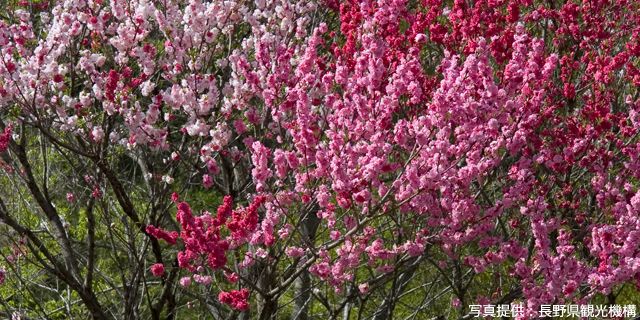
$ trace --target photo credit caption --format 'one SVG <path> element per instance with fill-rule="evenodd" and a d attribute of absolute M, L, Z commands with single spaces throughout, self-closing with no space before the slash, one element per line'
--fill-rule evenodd
<path fill-rule="evenodd" d="M 537 313 L 537 317 L 560 317 L 579 318 L 586 317 L 590 318 L 597 317 L 603 318 L 610 317 L 636 317 L 636 305 L 584 305 L 570 304 L 568 305 L 541 305 Z M 474 315 L 474 317 L 515 317 L 523 315 L 525 311 L 524 305 L 470 305 L 470 315 Z"/>

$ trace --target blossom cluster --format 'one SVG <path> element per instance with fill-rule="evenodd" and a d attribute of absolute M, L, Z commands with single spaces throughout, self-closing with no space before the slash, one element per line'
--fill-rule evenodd
<path fill-rule="evenodd" d="M 235 308 L 239 310 L 248 310 L 250 306 L 246 301 L 249 296 L 249 292 L 246 288 L 241 290 L 233 290 L 230 292 L 224 292 L 224 291 L 219 294 L 219 301 L 223 303 L 228 304 Z"/>

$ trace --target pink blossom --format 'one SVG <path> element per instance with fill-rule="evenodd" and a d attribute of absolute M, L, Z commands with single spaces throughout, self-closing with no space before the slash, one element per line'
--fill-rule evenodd
<path fill-rule="evenodd" d="M 235 273 L 227 274 L 227 281 L 229 281 L 231 283 L 235 283 L 239 281 L 239 276 L 234 272 Z"/>
<path fill-rule="evenodd" d="M 208 174 L 204 174 L 206 175 L 203 175 L 203 184 L 206 189 L 209 189 L 214 183 L 212 178 Z"/>
<path fill-rule="evenodd" d="M 284 239 L 288 238 L 290 230 L 294 227 L 289 224 L 286 224 L 283 228 L 278 231 L 278 236 L 279 234 L 280 238 Z"/>
<path fill-rule="evenodd" d="M 424 251 L 424 247 L 422 244 L 418 243 L 413 243 L 409 242 L 405 245 L 407 246 L 408 255 L 412 257 L 418 256 L 422 254 Z"/>
<path fill-rule="evenodd" d="M 95 142 L 99 142 L 98 143 L 102 141 L 104 137 L 104 132 L 101 127 L 97 126 L 95 127 L 94 127 L 91 133 L 92 134 L 92 138 Z"/>
<path fill-rule="evenodd" d="M 152 235 L 156 238 L 161 239 L 174 246 L 177 242 L 176 241 L 179 236 L 177 232 L 169 232 L 165 231 L 160 228 L 157 228 L 151 225 L 147 225 L 145 231 L 146 229 L 146 232 Z"/>
<path fill-rule="evenodd" d="M 191 285 L 191 278 L 189 277 L 184 277 L 180 279 L 180 283 L 182 285 L 180 286 L 187 287 Z"/>
<path fill-rule="evenodd" d="M 376 271 L 380 272 L 381 273 L 388 273 L 393 271 L 395 266 L 386 264 L 381 266 L 377 268 L 376 267 Z"/>
<path fill-rule="evenodd" d="M 95 198 L 102 198 L 102 195 L 100 191 L 98 186 L 94 186 L 94 191 L 93 189 L 92 196 Z"/>
<path fill-rule="evenodd" d="M 158 263 L 156 264 L 154 264 L 151 268 L 151 270 L 154 276 L 160 277 L 161 276 L 165 273 L 165 269 L 163 265 L 164 264 Z"/>
<path fill-rule="evenodd" d="M 224 291 L 219 294 L 218 298 L 221 303 L 228 304 L 235 308 L 239 310 L 248 310 L 250 306 L 247 304 L 246 300 L 249 296 L 249 291 L 246 289 L 239 290 L 233 290 L 230 292 L 224 292 Z"/>
<path fill-rule="evenodd" d="M 297 258 L 303 255 L 304 254 L 304 250 L 302 248 L 288 247 L 287 248 L 285 251 L 286 255 L 292 258 Z"/>
<path fill-rule="evenodd" d="M 0 153 L 5 152 L 6 152 L 8 148 L 8 144 L 11 138 L 12 128 L 13 130 L 13 125 L 9 125 L 4 131 L 6 131 L 2 134 L 0 134 Z"/>
<path fill-rule="evenodd" d="M 202 276 L 198 274 L 195 274 L 193 277 L 196 282 L 203 284 L 210 284 L 212 281 L 212 277 L 210 276 Z"/>

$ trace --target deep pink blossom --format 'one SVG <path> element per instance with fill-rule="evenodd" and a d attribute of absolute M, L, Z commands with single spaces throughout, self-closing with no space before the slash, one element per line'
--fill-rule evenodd
<path fill-rule="evenodd" d="M 158 263 L 156 264 L 154 264 L 151 268 L 151 270 L 154 276 L 160 277 L 161 276 L 165 273 L 165 269 L 163 265 L 164 264 Z"/>
<path fill-rule="evenodd" d="M 233 290 L 230 292 L 221 292 L 218 297 L 219 301 L 222 303 L 228 304 L 235 308 L 239 310 L 249 310 L 249 304 L 247 304 L 246 300 L 249 296 L 249 291 L 246 289 L 242 289 L 240 290 Z"/>

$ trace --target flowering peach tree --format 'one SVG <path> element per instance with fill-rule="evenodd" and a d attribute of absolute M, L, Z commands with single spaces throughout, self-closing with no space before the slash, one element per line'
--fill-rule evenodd
<path fill-rule="evenodd" d="M 640 2 L 631 0 L 446 0 L 312 1 L 34 0 L 7 3 L 0 11 L 0 255 L 0 316 L 27 319 L 392 319 L 469 319 L 475 316 L 469 305 L 504 306 L 520 310 L 515 319 L 537 319 L 542 305 L 631 304 L 640 296 L 640 117 Z"/>

